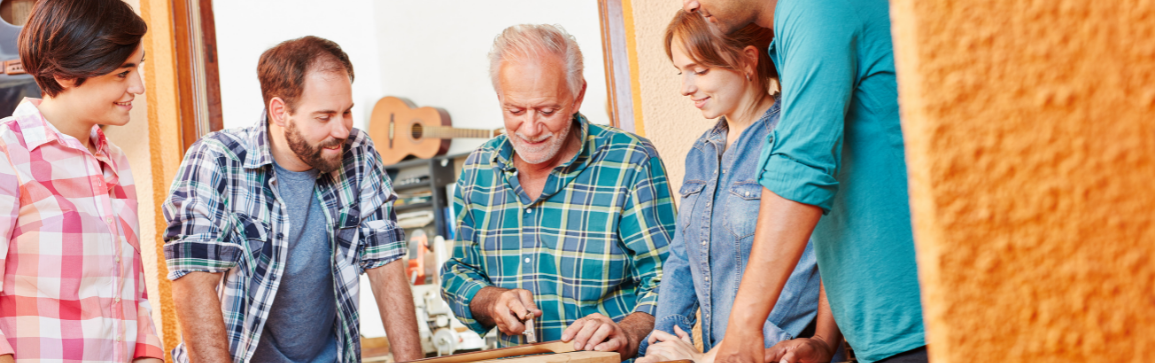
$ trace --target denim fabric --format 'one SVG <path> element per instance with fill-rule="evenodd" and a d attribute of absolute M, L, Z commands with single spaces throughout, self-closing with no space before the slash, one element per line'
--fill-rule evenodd
<path fill-rule="evenodd" d="M 716 126 L 697 140 L 686 157 L 686 175 L 682 186 L 677 228 L 670 246 L 670 254 L 664 265 L 664 274 L 660 287 L 655 329 L 672 333 L 676 324 L 689 333 L 695 321 L 695 310 L 701 309 L 703 344 L 706 351 L 722 340 L 753 242 L 762 188 L 758 181 L 759 170 L 757 161 L 766 137 L 778 123 L 779 104 L 775 103 L 760 119 L 747 128 L 729 148 L 725 148 L 728 129 L 725 121 L 720 120 Z M 820 280 L 812 246 L 808 245 L 763 328 L 767 348 L 782 340 L 793 339 L 815 318 L 820 287 Z"/>

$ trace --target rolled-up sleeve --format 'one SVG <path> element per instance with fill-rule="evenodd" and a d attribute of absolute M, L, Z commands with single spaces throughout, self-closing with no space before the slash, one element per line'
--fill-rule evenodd
<path fill-rule="evenodd" d="M 629 197 L 623 208 L 619 229 L 619 233 L 631 259 L 631 272 L 638 286 L 636 291 L 637 299 L 633 312 L 642 312 L 652 315 L 657 315 L 658 289 L 662 279 L 662 261 L 666 259 L 670 241 L 676 225 L 675 212 L 667 177 L 662 163 L 655 151 L 637 172 Z"/>
<path fill-rule="evenodd" d="M 460 321 L 479 334 L 484 335 L 489 329 L 477 321 L 472 315 L 470 304 L 477 293 L 484 287 L 493 285 L 484 272 L 482 264 L 484 260 L 477 237 L 474 218 L 462 193 L 476 173 L 465 170 L 455 189 L 453 206 L 457 216 L 457 237 L 452 257 L 442 266 L 442 297 L 451 308 L 454 314 Z"/>
<path fill-rule="evenodd" d="M 782 110 L 780 122 L 772 134 L 768 136 L 759 160 L 760 174 L 759 183 L 779 196 L 796 202 L 818 206 L 828 213 L 839 187 L 836 177 L 841 165 L 844 124 L 854 90 L 857 58 L 854 42 L 857 24 L 851 11 L 844 9 L 825 11 L 801 5 L 802 9 L 791 9 L 792 16 L 776 25 L 775 48 L 780 57 L 777 65 L 782 81 Z"/>
<path fill-rule="evenodd" d="M 171 188 L 170 193 L 163 206 L 163 211 L 167 224 L 164 237 L 165 242 L 164 249 L 170 280 L 176 280 L 191 272 L 221 273 L 235 267 L 243 249 L 233 230 L 239 227 L 234 216 L 227 213 L 222 194 L 227 182 L 210 144 L 201 142 L 196 144 L 187 152 Z"/>
<path fill-rule="evenodd" d="M 398 225 L 397 218 L 393 206 L 397 196 L 393 189 L 378 155 L 373 146 L 372 141 L 366 138 L 367 157 L 366 166 L 370 169 L 360 185 L 361 225 L 360 232 L 362 237 L 360 243 L 362 247 L 360 263 L 362 271 L 379 267 L 402 258 L 406 252 L 404 230 Z"/>

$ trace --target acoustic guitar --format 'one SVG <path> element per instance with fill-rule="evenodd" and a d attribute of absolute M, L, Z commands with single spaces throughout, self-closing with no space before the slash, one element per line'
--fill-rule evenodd
<path fill-rule="evenodd" d="M 456 128 L 452 127 L 450 117 L 444 109 L 433 107 L 417 107 L 411 102 L 400 97 L 387 96 L 378 101 L 372 111 L 368 132 L 382 158 L 382 163 L 386 165 L 397 163 L 411 156 L 419 158 L 429 158 L 447 153 L 452 138 L 491 138 L 502 134 L 501 129 L 495 130 Z"/>

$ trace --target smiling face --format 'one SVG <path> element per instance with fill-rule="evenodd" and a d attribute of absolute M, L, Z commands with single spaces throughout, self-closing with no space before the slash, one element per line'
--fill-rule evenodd
<path fill-rule="evenodd" d="M 69 105 L 77 115 L 82 115 L 86 123 L 94 125 L 105 125 L 122 126 L 128 123 L 130 119 L 129 113 L 136 95 L 142 94 L 145 90 L 139 69 L 144 60 L 144 52 L 142 47 L 138 46 L 134 52 L 113 72 L 85 79 L 79 86 L 75 85 L 75 80 L 61 79 L 56 80 L 63 88 L 62 92 L 53 97 Z"/>
<path fill-rule="evenodd" d="M 693 60 L 682 46 L 683 42 L 676 38 L 671 49 L 672 60 L 682 81 L 681 93 L 685 96 L 689 97 L 696 107 L 700 109 L 704 117 L 711 119 L 726 115 L 731 115 L 739 107 L 750 84 L 743 75 L 735 71 L 723 68 L 704 66 Z"/>
<path fill-rule="evenodd" d="M 306 73 L 302 92 L 296 103 L 296 110 L 288 113 L 288 107 L 283 108 L 287 125 L 284 129 L 286 143 L 299 160 L 324 174 L 333 171 L 341 167 L 343 161 L 342 157 L 348 146 L 346 142 L 353 126 L 351 109 L 353 105 L 351 90 L 351 82 L 347 73 L 342 69 L 321 71 L 311 70 Z"/>
<path fill-rule="evenodd" d="M 566 83 L 564 65 L 559 56 L 547 55 L 530 60 L 511 60 L 503 63 L 499 72 L 499 99 L 503 110 L 504 126 L 517 154 L 524 162 L 535 165 L 550 162 L 556 165 L 561 163 L 560 157 L 571 132 L 573 114 L 579 111 L 585 89 L 584 83 L 578 95 L 573 95 Z"/>
<path fill-rule="evenodd" d="M 724 33 L 729 33 L 754 22 L 760 9 L 758 2 L 767 0 L 683 0 L 683 10 L 687 12 L 699 12 L 712 24 Z"/>

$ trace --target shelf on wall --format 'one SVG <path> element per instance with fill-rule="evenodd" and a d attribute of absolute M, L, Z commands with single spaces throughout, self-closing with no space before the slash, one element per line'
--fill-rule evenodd
<path fill-rule="evenodd" d="M 439 156 L 429 159 L 410 159 L 383 166 L 391 181 L 396 181 L 399 176 L 404 179 L 419 178 L 425 179 L 415 183 L 407 183 L 403 185 L 393 185 L 394 192 L 399 194 L 405 191 L 419 191 L 427 189 L 431 191 L 429 202 L 395 205 L 394 210 L 397 214 L 419 210 L 429 210 L 433 212 L 435 228 L 434 234 L 449 237 L 453 227 L 448 225 L 454 221 L 447 220 L 446 211 L 449 207 L 451 197 L 446 192 L 446 186 L 456 183 L 455 159 L 467 157 L 468 153 L 452 155 Z"/>
<path fill-rule="evenodd" d="M 398 193 L 414 189 L 429 188 L 430 184 L 427 182 L 421 182 L 419 183 L 412 183 L 404 185 L 398 186 L 394 186 L 393 190 Z"/>
<path fill-rule="evenodd" d="M 433 206 L 433 202 L 424 202 L 420 203 L 400 205 L 394 207 L 395 212 L 399 213 L 415 209 L 424 208 L 428 208 Z"/>

